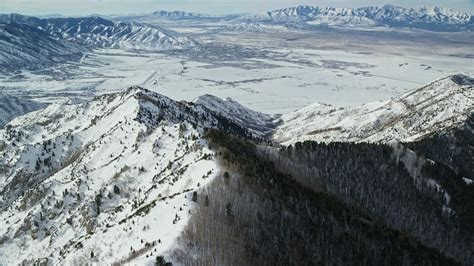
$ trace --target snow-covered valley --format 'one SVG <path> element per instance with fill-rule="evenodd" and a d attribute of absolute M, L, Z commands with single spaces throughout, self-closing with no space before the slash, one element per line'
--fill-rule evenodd
<path fill-rule="evenodd" d="M 201 45 L 189 49 L 174 51 L 160 51 L 100 48 L 85 53 L 80 60 L 58 64 L 35 71 L 21 70 L 9 75 L 0 75 L 0 88 L 10 94 L 46 102 L 54 102 L 65 98 L 88 99 L 98 94 L 119 91 L 134 85 L 140 85 L 174 99 L 190 101 L 203 94 L 210 94 L 223 98 L 230 97 L 252 109 L 268 113 L 286 113 L 317 102 L 334 105 L 339 107 L 359 105 L 379 100 L 388 100 L 416 87 L 451 74 L 473 75 L 472 64 L 472 47 L 474 40 L 472 33 L 431 33 L 407 30 L 376 31 L 335 29 L 309 31 L 290 29 L 265 32 L 239 32 L 230 34 L 225 32 L 207 32 L 212 26 L 196 27 L 182 22 L 168 23 L 167 27 L 198 39 Z"/>

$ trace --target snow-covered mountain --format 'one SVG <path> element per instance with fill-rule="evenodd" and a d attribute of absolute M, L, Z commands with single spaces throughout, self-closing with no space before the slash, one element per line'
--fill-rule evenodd
<path fill-rule="evenodd" d="M 461 75 L 454 75 L 439 80 L 401 96 L 388 101 L 370 103 L 360 106 L 344 108 L 337 108 L 329 105 L 319 104 L 312 105 L 292 113 L 281 116 L 282 124 L 275 130 L 274 137 L 278 142 L 289 144 L 300 141 L 310 140 L 328 142 L 359 142 L 363 141 L 374 142 L 384 142 L 397 141 L 406 142 L 418 140 L 439 131 L 462 125 L 474 110 L 474 79 Z"/>
<path fill-rule="evenodd" d="M 35 263 L 63 264 L 112 263 L 152 264 L 158 255 L 166 255 L 172 249 L 194 211 L 193 207 L 202 187 L 218 176 L 222 176 L 220 165 L 214 156 L 215 152 L 204 135 L 205 129 L 212 128 L 224 132 L 258 139 L 269 137 L 272 132 L 275 140 L 287 144 L 305 140 L 332 141 L 410 141 L 462 124 L 472 111 L 474 80 L 465 76 L 457 75 L 442 79 L 390 101 L 368 104 L 358 107 L 339 109 L 319 104 L 278 118 L 250 110 L 230 99 L 223 100 L 209 95 L 201 96 L 193 102 L 179 102 L 138 87 L 133 87 L 123 92 L 99 96 L 89 102 L 77 104 L 66 101 L 52 104 L 47 107 L 13 119 L 0 132 L 0 256 L 4 264 Z"/>
<path fill-rule="evenodd" d="M 198 13 L 187 12 L 183 11 L 179 11 L 175 10 L 176 11 L 170 11 L 160 10 L 152 13 L 153 17 L 171 20 L 195 19 L 206 18 L 211 17 L 211 16 Z"/>
<path fill-rule="evenodd" d="M 45 107 L 45 104 L 44 104 L 30 100 L 17 97 L 2 93 L 0 93 L 0 128 L 4 126 L 8 122 L 14 118 L 30 112 L 38 110 Z"/>
<path fill-rule="evenodd" d="M 45 32 L 23 24 L 19 24 L 14 22 L 10 23 L 4 23 L 0 22 L 0 72 L 14 72 L 21 68 L 31 68 L 39 64 L 44 67 L 58 61 L 70 60 L 80 57 L 83 50 L 76 45 L 69 45 L 60 40 L 55 39 Z"/>
<path fill-rule="evenodd" d="M 70 43 L 86 45 L 95 48 L 123 48 L 146 49 L 179 49 L 192 47 L 198 44 L 197 40 L 178 34 L 178 33 L 155 26 L 131 22 L 132 23 L 115 22 L 99 17 L 63 18 L 56 18 L 42 19 L 14 14 L 0 16 L 0 21 L 8 23 L 14 22 L 18 24 L 25 24 L 29 26 L 45 32 L 57 39 L 61 39 Z"/>
<path fill-rule="evenodd" d="M 112 263 L 152 263 L 156 256 L 169 250 L 184 226 L 193 206 L 193 193 L 219 173 L 219 168 L 203 135 L 204 128 L 215 128 L 239 134 L 249 134 L 246 129 L 225 118 L 226 114 L 239 116 L 238 111 L 243 111 L 239 124 L 244 124 L 247 117 L 249 125 L 258 125 L 269 118 L 263 114 L 253 118 L 250 111 L 229 100 L 219 101 L 209 96 L 201 98 L 194 103 L 179 102 L 134 86 L 125 92 L 101 96 L 88 103 L 74 104 L 65 101 L 15 119 L 9 123 L 0 132 L 0 237 L 0 255 L 3 263 L 10 264 L 41 262 L 73 264 L 82 264 L 91 262 Z M 219 108 L 219 112 L 211 110 L 210 106 Z"/>
<path fill-rule="evenodd" d="M 410 27 L 437 30 L 448 30 L 452 29 L 467 30 L 474 30 L 474 18 L 470 14 L 456 11 L 450 9 L 435 7 L 422 7 L 418 9 L 410 9 L 389 5 L 383 5 L 385 6 L 375 7 L 359 8 L 358 11 L 366 17 L 380 24 L 395 27 Z"/>
<path fill-rule="evenodd" d="M 461 31 L 465 30 L 472 31 L 474 28 L 474 18 L 469 14 L 448 9 L 435 7 L 430 8 L 424 7 L 416 9 L 399 7 L 391 5 L 384 5 L 379 7 L 345 8 L 307 6 L 298 6 L 271 11 L 264 14 L 249 15 L 242 17 L 243 20 L 268 22 L 285 23 L 297 21 L 312 25 L 319 25 L 321 24 L 339 26 L 364 26 L 362 27 L 375 26 L 404 27 L 425 29 L 439 31 Z"/>
<path fill-rule="evenodd" d="M 361 15 L 361 13 L 356 10 L 347 8 L 320 7 L 304 6 L 299 6 L 267 12 L 268 19 L 274 22 L 280 22 L 303 21 L 312 24 L 346 25 L 374 26 L 375 22 Z"/>

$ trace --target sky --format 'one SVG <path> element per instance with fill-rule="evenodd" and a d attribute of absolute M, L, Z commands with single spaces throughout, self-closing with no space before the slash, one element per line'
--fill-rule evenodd
<path fill-rule="evenodd" d="M 81 15 L 100 14 L 104 15 L 115 14 L 137 14 L 150 13 L 157 10 L 181 10 L 191 12 L 195 12 L 218 15 L 219 14 L 250 13 L 263 12 L 275 9 L 299 5 L 329 6 L 338 7 L 356 7 L 388 4 L 392 4 L 405 7 L 436 6 L 445 7 L 474 14 L 474 0 L 364 0 L 302 0 L 298 1 L 294 0 L 189 0 L 61 0 L 0 0 L 0 13 L 19 13 L 29 15 L 46 15 L 50 14 L 75 15 Z"/>

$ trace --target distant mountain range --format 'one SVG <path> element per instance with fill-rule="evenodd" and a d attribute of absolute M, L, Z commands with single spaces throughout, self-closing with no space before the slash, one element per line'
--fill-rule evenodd
<path fill-rule="evenodd" d="M 0 21 L 7 23 L 13 23 L 27 25 L 38 30 L 44 31 L 55 38 L 64 40 L 71 43 L 87 45 L 96 48 L 125 48 L 148 49 L 173 49 L 184 48 L 196 45 L 196 41 L 172 31 L 163 29 L 157 26 L 146 25 L 138 23 L 129 23 L 115 22 L 99 17 L 63 18 L 53 18 L 43 19 L 15 14 L 9 14 L 0 16 Z"/>
<path fill-rule="evenodd" d="M 181 11 L 167 11 L 161 10 L 163 11 L 157 11 L 152 13 L 152 15 L 159 18 L 163 18 L 175 20 L 184 19 L 189 19 L 208 18 L 212 18 L 212 16 L 202 14 L 198 13 L 194 13 Z"/>
<path fill-rule="evenodd" d="M 155 12 L 151 15 L 131 17 L 137 20 L 151 21 L 155 19 L 168 20 L 203 20 L 224 21 L 237 23 L 241 22 L 254 23 L 270 23 L 287 24 L 291 26 L 298 24 L 302 27 L 310 28 L 314 26 L 326 25 L 331 26 L 372 27 L 412 28 L 436 31 L 472 31 L 474 28 L 474 17 L 467 13 L 459 12 L 444 8 L 434 7 L 429 8 L 423 7 L 417 9 L 411 8 L 405 8 L 392 5 L 385 5 L 376 7 L 346 8 L 323 7 L 311 6 L 299 6 L 275 10 L 263 13 L 239 15 L 215 16 L 179 11 L 159 11 Z"/>
<path fill-rule="evenodd" d="M 129 23 L 115 22 L 99 17 L 63 18 L 40 18 L 15 14 L 0 15 L 0 66 L 3 66 L 0 72 L 7 72 L 25 68 L 34 68 L 68 60 L 77 60 L 86 50 L 101 48 L 116 48 L 150 50 L 185 49 L 199 45 L 197 40 L 160 27 L 133 22 Z"/>
<path fill-rule="evenodd" d="M 67 60 L 80 58 L 82 53 L 86 50 L 74 44 L 69 44 L 62 40 L 56 39 L 48 33 L 39 29 L 34 28 L 27 25 L 14 22 L 6 23 L 0 21 L 0 72 L 14 72 L 24 68 L 34 68 L 40 64 L 44 67 L 55 63 Z"/>
<path fill-rule="evenodd" d="M 369 7 L 353 9 L 343 8 L 300 6 L 276 10 L 259 14 L 215 16 L 179 11 L 159 11 L 142 16 L 113 17 L 113 21 L 97 16 L 73 18 L 60 17 L 40 18 L 15 14 L 0 14 L 0 58 L 1 72 L 9 72 L 23 68 L 36 68 L 40 63 L 44 66 L 67 60 L 77 60 L 87 49 L 106 48 L 116 48 L 152 50 L 185 49 L 201 45 L 200 40 L 165 29 L 156 25 L 163 21 L 200 23 L 204 21 L 222 23 L 221 27 L 213 29 L 210 33 L 262 32 L 295 28 L 309 30 L 323 26 L 354 27 L 376 27 L 409 28 L 437 31 L 472 31 L 474 27 L 474 18 L 469 14 L 442 8 L 428 8 L 410 9 L 388 5 L 377 7 Z"/>
<path fill-rule="evenodd" d="M 466 30 L 470 31 L 474 29 L 474 18 L 470 14 L 454 11 L 450 9 L 440 8 L 436 7 L 430 8 L 423 7 L 418 9 L 398 7 L 391 5 L 385 5 L 378 7 L 366 7 L 354 9 L 346 8 L 300 6 L 272 11 L 254 18 L 258 20 L 276 22 L 284 22 L 297 20 L 312 25 L 318 25 L 322 24 L 338 26 L 385 26 L 397 28 L 402 27 L 414 28 L 438 31 L 461 31 Z"/>

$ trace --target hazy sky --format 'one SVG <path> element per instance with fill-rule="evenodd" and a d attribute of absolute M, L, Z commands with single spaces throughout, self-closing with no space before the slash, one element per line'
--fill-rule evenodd
<path fill-rule="evenodd" d="M 428 1 L 422 0 L 367 0 L 363 1 L 359 0 L 315 0 L 311 1 L 305 0 L 300 1 L 290 0 L 242 0 L 238 1 L 234 0 L 61 0 L 0 0 L 0 13 L 9 13 L 14 12 L 33 15 L 52 14 L 76 15 L 99 14 L 126 14 L 149 13 L 156 10 L 180 10 L 213 14 L 245 13 L 252 12 L 262 12 L 278 8 L 300 5 L 330 6 L 341 7 L 354 7 L 374 5 L 379 5 L 387 3 L 407 7 L 430 6 L 440 6 L 470 13 L 474 13 L 474 0 L 432 0 Z"/>

